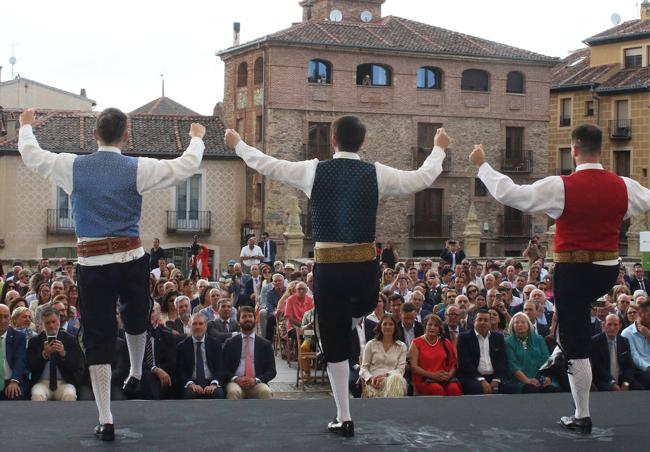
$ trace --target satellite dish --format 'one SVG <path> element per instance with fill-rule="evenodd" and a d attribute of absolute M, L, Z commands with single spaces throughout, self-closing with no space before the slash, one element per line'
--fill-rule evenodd
<path fill-rule="evenodd" d="M 334 22 L 339 22 L 342 20 L 343 16 L 342 12 L 340 10 L 336 9 L 335 9 L 333 10 L 332 10 L 329 16 L 330 20 Z"/>
<path fill-rule="evenodd" d="M 617 13 L 613 13 L 615 14 L 612 14 L 610 19 L 611 19 L 612 24 L 615 25 L 615 26 L 620 24 L 622 19 L 621 20 L 621 16 Z"/>
<path fill-rule="evenodd" d="M 17 59 L 13 56 L 9 58 L 9 62 L 11 65 L 15 65 L 17 61 Z"/>
<path fill-rule="evenodd" d="M 363 22 L 370 22 L 373 18 L 373 16 L 371 12 L 366 10 L 362 12 L 360 17 Z"/>

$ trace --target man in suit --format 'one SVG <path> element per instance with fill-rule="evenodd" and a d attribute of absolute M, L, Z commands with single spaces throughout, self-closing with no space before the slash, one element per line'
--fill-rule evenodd
<path fill-rule="evenodd" d="M 24 398 L 27 393 L 27 376 L 26 363 L 27 359 L 26 346 L 26 334 L 16 330 L 10 326 L 10 309 L 5 305 L 0 303 L 0 400 L 19 400 Z"/>
<path fill-rule="evenodd" d="M 629 343 L 627 339 L 618 335 L 621 325 L 619 317 L 615 314 L 609 314 L 606 319 L 604 325 L 604 332 L 594 336 L 591 342 L 590 357 L 593 376 L 593 383 L 599 391 L 626 391 L 631 389 L 638 390 L 644 388 L 634 379 L 634 364 L 631 356 Z"/>
<path fill-rule="evenodd" d="M 232 318 L 232 301 L 228 298 L 223 298 L 218 301 L 218 316 L 213 320 L 208 322 L 207 327 L 207 332 L 209 336 L 218 338 L 220 342 L 223 342 L 235 335 L 241 330 L 236 320 Z"/>
<path fill-rule="evenodd" d="M 351 337 L 351 353 L 349 361 L 350 367 L 349 389 L 351 394 L 356 398 L 361 397 L 362 388 L 359 379 L 360 359 L 367 342 L 374 338 L 377 323 L 364 317 L 358 321 Z"/>
<path fill-rule="evenodd" d="M 445 311 L 445 320 L 443 328 L 443 336 L 451 341 L 456 346 L 458 338 L 461 333 L 465 332 L 465 328 L 460 325 L 461 314 L 460 309 L 457 305 L 449 305 Z"/>
<path fill-rule="evenodd" d="M 636 263 L 633 268 L 634 276 L 630 283 L 630 289 L 633 294 L 637 290 L 644 290 L 647 294 L 650 289 L 650 282 L 645 276 L 643 268 L 640 263 Z"/>
<path fill-rule="evenodd" d="M 73 336 L 60 329 L 59 313 L 49 305 L 41 310 L 41 320 L 44 330 L 40 334 L 29 341 L 27 351 L 28 370 L 31 374 L 31 400 L 36 401 L 58 400 L 69 401 L 77 401 L 77 373 L 80 368 L 80 351 Z"/>
<path fill-rule="evenodd" d="M 268 232 L 263 232 L 261 236 L 261 241 L 259 245 L 262 251 L 264 257 L 262 262 L 272 267 L 275 261 L 277 250 L 277 246 L 274 240 L 270 240 Z"/>
<path fill-rule="evenodd" d="M 447 240 L 445 248 L 441 253 L 440 258 L 447 262 L 451 267 L 452 271 L 458 265 L 465 259 L 465 255 L 464 251 L 460 247 L 458 241 L 454 240 Z"/>
<path fill-rule="evenodd" d="M 538 306 L 532 301 L 526 301 L 523 306 L 523 311 L 527 316 L 531 322 L 533 326 L 535 332 L 543 337 L 549 336 L 549 325 L 544 325 L 538 322 Z"/>
<path fill-rule="evenodd" d="M 223 351 L 224 361 L 225 381 L 228 381 L 226 392 L 228 399 L 240 399 L 245 398 L 270 399 L 273 395 L 267 383 L 276 376 L 275 359 L 272 348 L 271 343 L 265 339 L 255 334 L 255 313 L 252 308 L 245 306 L 238 311 L 238 319 L 242 332 L 229 339 L 225 342 Z"/>
<path fill-rule="evenodd" d="M 158 400 L 171 397 L 173 385 L 172 377 L 175 373 L 176 358 L 174 337 L 171 331 L 167 328 L 159 325 L 160 313 L 160 306 L 155 302 L 150 318 L 150 326 L 146 333 L 145 350 L 142 366 L 142 378 L 135 392 L 127 392 L 127 396 L 149 400 Z"/>
<path fill-rule="evenodd" d="M 413 340 L 414 339 L 423 335 L 424 333 L 424 328 L 420 322 L 416 321 L 417 311 L 416 307 L 411 303 L 404 303 L 401 307 L 400 318 L 398 325 L 398 329 L 401 336 L 401 340 L 406 344 L 408 348 Z"/>
<path fill-rule="evenodd" d="M 153 270 L 159 267 L 159 259 L 165 259 L 165 250 L 160 246 L 160 242 L 159 238 L 153 238 L 153 246 L 150 251 L 150 257 L 149 255 L 150 263 L 150 269 Z"/>
<path fill-rule="evenodd" d="M 128 377 L 130 363 L 126 341 L 121 337 L 117 337 L 115 344 L 115 351 L 113 355 L 113 359 L 111 365 L 111 400 L 126 400 L 126 396 L 122 388 L 124 380 Z M 89 372 L 87 366 L 83 366 L 85 367 L 78 394 L 78 399 L 86 401 L 95 401 L 95 396 L 93 391 Z"/>
<path fill-rule="evenodd" d="M 179 389 L 179 395 L 184 399 L 194 399 L 198 398 L 211 399 L 223 399 L 225 396 L 222 388 L 223 372 L 221 342 L 218 338 L 207 335 L 207 319 L 201 314 L 194 314 L 191 319 L 191 336 L 177 345 L 177 381 Z"/>
<path fill-rule="evenodd" d="M 177 311 L 177 318 L 173 321 L 167 321 L 166 325 L 177 338 L 184 339 L 191 333 L 191 324 L 190 320 L 191 316 L 191 300 L 185 295 L 175 297 L 174 303 Z"/>
<path fill-rule="evenodd" d="M 490 332 L 490 318 L 489 311 L 485 308 L 481 308 L 477 311 L 474 321 L 474 329 L 463 333 L 458 336 L 457 348 L 458 352 L 458 377 L 462 385 L 464 394 L 480 394 L 509 393 L 509 387 L 504 382 L 506 371 L 506 352 L 503 334 Z"/>

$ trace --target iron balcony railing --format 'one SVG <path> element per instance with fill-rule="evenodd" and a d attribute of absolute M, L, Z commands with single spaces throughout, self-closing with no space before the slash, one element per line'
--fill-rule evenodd
<path fill-rule="evenodd" d="M 211 211 L 166 211 L 167 225 L 167 233 L 211 233 Z"/>

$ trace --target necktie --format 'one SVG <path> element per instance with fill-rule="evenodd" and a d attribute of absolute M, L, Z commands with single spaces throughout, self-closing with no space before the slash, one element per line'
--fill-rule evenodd
<path fill-rule="evenodd" d="M 609 345 L 610 359 L 610 372 L 613 378 L 618 383 L 619 372 L 619 368 L 617 358 L 616 341 L 608 340 Z"/>
<path fill-rule="evenodd" d="M 455 345 L 457 338 L 457 331 L 453 330 L 451 332 L 451 340 Z"/>
<path fill-rule="evenodd" d="M 251 352 L 250 343 L 250 336 L 245 336 L 246 340 L 245 349 L 245 372 L 244 376 L 247 377 L 254 378 L 254 372 L 253 368 Z"/>
<path fill-rule="evenodd" d="M 230 332 L 229 329 L 229 325 L 228 321 L 222 321 L 224 326 L 224 328 L 226 332 Z"/>
<path fill-rule="evenodd" d="M 53 352 L 50 356 L 49 365 L 49 389 L 52 391 L 56 391 L 58 385 L 57 378 L 57 369 L 56 367 L 58 359 L 58 354 Z"/>
<path fill-rule="evenodd" d="M 640 288 L 644 291 L 646 291 L 645 285 L 643 279 L 641 279 L 639 280 Z"/>
<path fill-rule="evenodd" d="M 452 259 L 451 267 L 455 272 L 456 262 L 456 257 L 455 252 L 452 252 Z"/>
<path fill-rule="evenodd" d="M 205 373 L 203 356 L 201 352 L 201 347 L 202 341 L 196 342 L 196 361 L 195 359 L 196 365 L 196 383 L 203 388 L 206 384 L 206 380 Z"/>
<path fill-rule="evenodd" d="M 4 353 L 4 338 L 0 336 L 0 391 L 3 391 L 5 387 L 5 369 L 4 362 L 5 358 Z"/>
<path fill-rule="evenodd" d="M 270 260 L 268 254 L 268 243 L 266 240 L 264 243 L 263 241 L 263 245 L 264 251 L 265 261 L 269 261 Z"/>
<path fill-rule="evenodd" d="M 152 370 L 153 364 L 153 350 L 151 342 L 151 334 L 148 330 L 146 336 L 145 348 L 145 352 L 143 364 L 143 370 L 148 372 Z"/>

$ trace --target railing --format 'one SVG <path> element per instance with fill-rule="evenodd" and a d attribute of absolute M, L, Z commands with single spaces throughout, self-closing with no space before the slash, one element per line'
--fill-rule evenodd
<path fill-rule="evenodd" d="M 74 221 L 71 210 L 67 209 L 47 209 L 47 230 L 48 234 L 75 234 Z"/>
<path fill-rule="evenodd" d="M 451 237 L 452 223 L 453 219 L 451 215 L 433 216 L 427 216 L 419 214 L 409 214 L 410 230 L 410 238 L 447 238 Z"/>
<path fill-rule="evenodd" d="M 529 150 L 518 150 L 514 151 L 508 150 L 503 150 L 502 154 L 501 171 L 507 173 L 528 173 L 532 172 L 533 166 L 532 152 Z"/>
<path fill-rule="evenodd" d="M 617 120 L 609 120 L 609 132 L 611 140 L 629 140 L 632 138 L 632 134 L 631 119 L 626 119 L 624 120 L 621 119 Z"/>
<path fill-rule="evenodd" d="M 560 116 L 560 121 L 559 126 L 562 127 L 566 127 L 571 126 L 571 116 Z"/>
<path fill-rule="evenodd" d="M 508 238 L 531 237 L 532 216 L 528 215 L 522 215 L 521 218 L 506 218 L 500 214 L 499 219 L 500 230 L 499 233 L 500 237 Z"/>
<path fill-rule="evenodd" d="M 167 221 L 167 233 L 211 233 L 211 211 L 166 211 Z"/>

